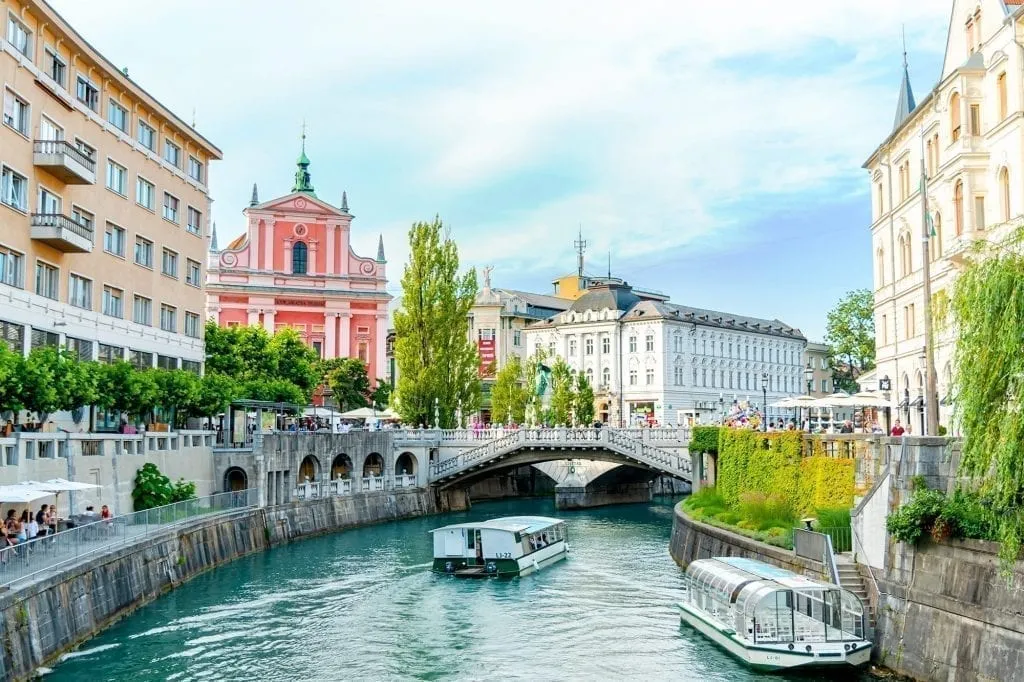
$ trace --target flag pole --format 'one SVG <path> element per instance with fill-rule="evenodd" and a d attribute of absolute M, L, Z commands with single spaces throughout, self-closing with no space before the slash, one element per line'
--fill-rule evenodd
<path fill-rule="evenodd" d="M 921 149 L 921 180 L 920 185 L 922 216 L 922 246 L 925 348 L 925 384 L 924 407 L 926 420 L 925 436 L 938 436 L 938 408 L 937 383 L 936 379 L 930 262 L 931 258 L 930 245 L 932 226 L 928 208 L 927 177 L 925 155 L 924 130 L 922 125 L 920 137 Z"/>

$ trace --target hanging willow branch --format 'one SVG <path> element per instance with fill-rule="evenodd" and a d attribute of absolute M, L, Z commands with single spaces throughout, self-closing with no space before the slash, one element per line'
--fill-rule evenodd
<path fill-rule="evenodd" d="M 956 375 L 954 379 L 956 414 L 965 436 L 959 473 L 981 482 L 981 489 L 1001 522 L 1001 565 L 1005 574 L 1019 556 L 1024 528 L 1024 387 L 1024 232 L 1019 231 L 1006 241 L 974 251 L 956 282 L 951 304 L 958 334 L 956 344 Z"/>

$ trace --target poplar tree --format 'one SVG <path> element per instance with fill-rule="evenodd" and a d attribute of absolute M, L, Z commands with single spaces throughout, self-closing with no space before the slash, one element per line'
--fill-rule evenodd
<path fill-rule="evenodd" d="M 594 420 L 594 393 L 589 381 L 584 373 L 578 373 L 576 376 L 576 382 L 574 398 L 574 405 L 575 417 L 578 424 L 585 427 L 591 425 Z"/>
<path fill-rule="evenodd" d="M 491 392 L 492 411 L 491 415 L 493 423 L 504 423 L 513 422 L 521 425 L 525 420 L 525 413 L 527 404 L 530 397 L 526 379 L 524 375 L 524 364 L 518 355 L 511 354 L 502 369 L 498 371 Z"/>
<path fill-rule="evenodd" d="M 402 306 L 395 314 L 395 356 L 399 375 L 394 397 L 397 411 L 405 423 L 412 425 L 433 425 L 436 404 L 441 428 L 452 428 L 460 405 L 464 416 L 476 410 L 480 401 L 480 385 L 477 350 L 469 337 L 469 314 L 477 293 L 476 270 L 470 269 L 460 275 L 458 249 L 438 217 L 431 222 L 416 222 L 409 231 L 410 258 L 402 277 Z"/>

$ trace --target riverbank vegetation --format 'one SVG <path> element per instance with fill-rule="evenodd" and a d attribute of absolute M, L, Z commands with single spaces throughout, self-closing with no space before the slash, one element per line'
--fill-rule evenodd
<path fill-rule="evenodd" d="M 894 538 L 904 543 L 915 544 L 927 535 L 937 542 L 951 538 L 999 541 L 1001 521 L 996 514 L 987 495 L 959 489 L 949 496 L 940 491 L 927 489 L 922 478 L 918 477 L 913 483 L 914 491 L 910 502 L 889 516 L 887 520 L 887 529 Z"/>

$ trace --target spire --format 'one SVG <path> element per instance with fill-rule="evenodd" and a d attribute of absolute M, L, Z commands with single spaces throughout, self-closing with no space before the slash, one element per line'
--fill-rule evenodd
<path fill-rule="evenodd" d="M 379 240 L 377 256 L 376 260 L 380 263 L 384 263 L 386 262 L 384 250 L 383 237 L 381 233 Z"/>
<path fill-rule="evenodd" d="M 347 192 L 343 191 L 341 206 L 341 211 L 345 213 L 349 212 L 347 197 Z"/>
<path fill-rule="evenodd" d="M 250 206 L 253 207 L 257 206 L 259 204 L 257 184 L 253 183 L 252 194 L 250 202 Z"/>
<path fill-rule="evenodd" d="M 209 248 L 210 252 L 218 252 L 218 244 L 216 227 L 216 223 L 213 221 L 211 240 Z"/>
<path fill-rule="evenodd" d="M 910 83 L 905 38 L 904 32 L 903 41 L 903 75 L 894 123 L 894 131 L 898 129 L 910 116 L 916 107 L 916 104 Z"/>
<path fill-rule="evenodd" d="M 311 177 L 308 169 L 310 165 L 310 161 L 306 155 L 305 148 L 306 133 L 305 132 L 305 122 L 303 122 L 301 139 L 302 143 L 301 152 L 297 162 L 298 167 L 295 176 L 295 182 L 291 192 L 303 192 L 315 196 L 315 192 L 311 182 Z"/>

